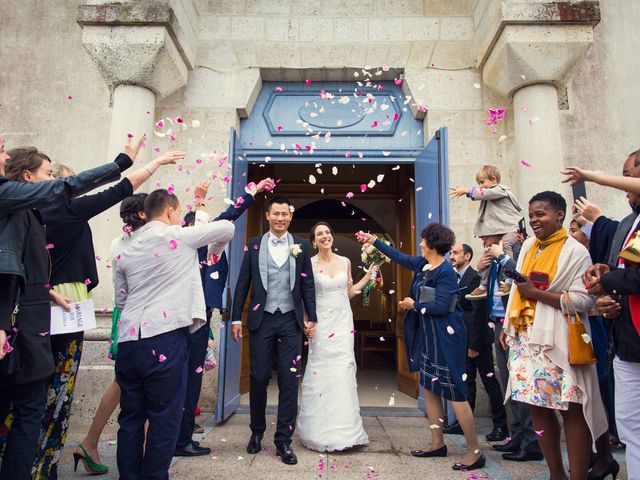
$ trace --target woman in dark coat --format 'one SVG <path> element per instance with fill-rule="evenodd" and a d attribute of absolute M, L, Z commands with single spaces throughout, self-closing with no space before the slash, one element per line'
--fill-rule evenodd
<path fill-rule="evenodd" d="M 66 303 L 49 285 L 50 264 L 43 222 L 37 208 L 70 199 L 119 178 L 120 172 L 131 166 L 131 160 L 119 158 L 114 162 L 65 179 L 52 181 L 50 159 L 33 147 L 8 151 L 13 167 L 5 169 L 5 176 L 0 176 L 0 289 L 3 293 L 0 303 L 0 329 L 14 349 L 6 354 L 0 362 L 0 442 L 1 461 L 0 480 L 29 480 L 44 406 L 46 382 L 54 370 L 49 333 L 50 325 L 50 299 L 62 304 Z M 40 184 L 26 184 L 26 177 L 40 179 Z M 18 313 L 7 316 L 6 311 Z M 0 347 L 7 350 L 2 340 Z"/>
<path fill-rule="evenodd" d="M 52 265 L 50 283 L 53 290 L 74 303 L 92 299 L 91 291 L 98 285 L 95 250 L 89 220 L 130 196 L 163 165 L 173 164 L 185 157 L 183 152 L 168 152 L 143 167 L 130 173 L 118 183 L 96 194 L 87 195 L 41 209 L 41 214 L 46 226 L 46 238 Z M 47 386 L 46 403 L 32 478 L 36 480 L 53 480 L 57 478 L 57 465 L 66 440 L 76 379 L 81 359 L 84 331 L 50 335 L 55 371 Z M 129 139 L 123 155 L 134 161 L 146 137 L 142 136 L 135 146 Z M 106 467 L 94 463 L 85 453 L 81 458 L 88 473 L 106 473 Z M 70 168 L 63 165 L 54 165 L 54 177 L 65 177 L 74 173 Z"/>
<path fill-rule="evenodd" d="M 444 414 L 442 398 L 450 400 L 463 431 L 467 442 L 467 451 L 461 460 L 453 465 L 454 470 L 471 470 L 484 467 L 486 460 L 479 448 L 472 411 L 466 399 L 466 379 L 465 366 L 467 350 L 467 337 L 461 309 L 457 303 L 458 290 L 456 273 L 444 257 L 455 241 L 455 235 L 450 229 L 438 222 L 427 226 L 421 233 L 421 256 L 409 256 L 384 243 L 372 235 L 360 232 L 356 236 L 364 243 L 371 244 L 399 265 L 414 272 L 414 280 L 411 285 L 410 295 L 398 303 L 401 309 L 415 312 L 420 321 L 421 327 L 419 334 L 424 336 L 424 344 L 421 352 L 413 352 L 420 358 L 420 382 L 425 391 L 426 408 L 431 430 L 431 443 L 423 450 L 412 450 L 411 455 L 418 457 L 443 457 L 448 455 L 442 430 Z"/>

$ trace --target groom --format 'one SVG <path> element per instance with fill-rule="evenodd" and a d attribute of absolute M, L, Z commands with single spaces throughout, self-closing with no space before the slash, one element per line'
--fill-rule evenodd
<path fill-rule="evenodd" d="M 289 446 L 296 422 L 298 395 L 298 378 L 302 372 L 299 360 L 301 352 L 302 332 L 311 337 L 315 330 L 316 316 L 314 279 L 306 241 L 294 237 L 287 231 L 292 218 L 292 205 L 286 198 L 276 197 L 268 202 L 266 217 L 269 224 L 269 232 L 262 236 L 251 239 L 243 259 L 233 298 L 232 311 L 232 337 L 237 343 L 242 334 L 242 311 L 250 286 L 252 286 L 246 326 L 250 332 L 250 388 L 251 436 L 247 449 L 248 453 L 255 454 L 261 451 L 261 443 L 266 427 L 265 411 L 267 399 L 267 387 L 270 379 L 273 360 L 277 359 L 279 393 L 277 427 L 274 440 L 277 454 L 285 464 L 297 464 L 297 458 Z M 304 320 L 303 303 L 309 320 Z"/>

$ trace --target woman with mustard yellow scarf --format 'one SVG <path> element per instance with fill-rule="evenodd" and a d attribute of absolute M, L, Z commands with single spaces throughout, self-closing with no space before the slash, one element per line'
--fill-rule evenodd
<path fill-rule="evenodd" d="M 535 195 L 529 202 L 529 223 L 536 237 L 525 241 L 516 267 L 526 281 L 514 283 L 500 340 L 509 347 L 509 381 L 505 398 L 530 404 L 533 424 L 550 473 L 550 480 L 587 479 L 589 464 L 589 444 L 594 449 L 594 441 L 607 430 L 607 421 L 599 390 L 595 364 L 578 366 L 569 364 L 568 328 L 563 309 L 563 295 L 569 295 L 572 305 L 581 315 L 589 334 L 588 313 L 595 301 L 586 291 L 580 277 L 592 263 L 585 247 L 568 235 L 562 225 L 565 218 L 566 200 L 556 192 L 545 191 Z M 567 443 L 570 477 L 565 473 L 560 444 L 560 427 L 556 411 L 562 416 Z"/>

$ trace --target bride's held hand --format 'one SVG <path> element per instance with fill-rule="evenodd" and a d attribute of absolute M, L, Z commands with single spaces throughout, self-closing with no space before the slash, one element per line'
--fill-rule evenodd
<path fill-rule="evenodd" d="M 305 321 L 304 323 L 305 327 L 304 331 L 305 335 L 309 338 L 311 338 L 315 335 L 316 323 L 314 322 L 309 322 Z"/>

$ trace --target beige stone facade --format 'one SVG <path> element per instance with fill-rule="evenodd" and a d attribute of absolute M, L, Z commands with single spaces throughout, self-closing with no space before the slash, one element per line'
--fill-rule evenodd
<path fill-rule="evenodd" d="M 125 133 L 149 133 L 149 144 L 141 156 L 141 161 L 170 146 L 167 139 L 152 135 L 156 119 L 179 116 L 200 121 L 200 127 L 180 130 L 174 147 L 186 150 L 195 169 L 193 175 L 179 175 L 167 169 L 153 178 L 148 188 L 173 183 L 184 196 L 199 173 L 220 172 L 214 162 L 197 166 L 193 162 L 205 153 L 214 159 L 226 153 L 230 126 L 238 128 L 240 119 L 249 116 L 263 81 L 354 81 L 353 73 L 365 66 L 387 65 L 403 73 L 405 94 L 413 96 L 412 112 L 424 121 L 425 142 L 443 125 L 449 128 L 449 185 L 473 184 L 475 170 L 488 162 L 501 167 L 504 183 L 511 185 L 524 203 L 534 191 L 545 188 L 570 193 L 558 183 L 561 165 L 576 164 L 617 173 L 627 153 L 640 147 L 640 122 L 636 120 L 640 96 L 633 73 L 640 71 L 640 37 L 636 34 L 640 5 L 636 0 L 567 1 L 519 0 L 233 0 L 60 1 L 8 0 L 0 3 L 0 134 L 10 146 L 35 144 L 53 158 L 80 170 L 108 160 L 116 153 Z M 106 259 L 111 239 L 121 230 L 116 208 L 93 221 L 97 254 Z M 458 199 L 450 221 L 459 239 L 480 247 L 471 234 L 477 205 Z M 610 214 L 618 218 L 627 212 L 624 196 L 591 186 L 588 194 Z M 97 306 L 111 306 L 111 273 L 104 262 L 99 262 L 102 283 L 95 293 Z M 494 131 L 484 124 L 487 108 L 507 108 L 507 117 Z M 215 200 L 207 205 L 213 213 L 223 209 L 224 184 L 214 185 Z M 124 90 L 122 86 L 133 85 L 140 90 Z M 416 105 L 427 106 L 426 116 Z M 104 368 L 105 383 L 111 374 Z"/>

